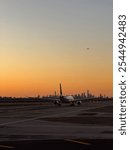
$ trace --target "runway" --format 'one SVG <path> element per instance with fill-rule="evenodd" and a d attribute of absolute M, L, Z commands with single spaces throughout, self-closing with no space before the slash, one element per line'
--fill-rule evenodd
<path fill-rule="evenodd" d="M 80 139 L 80 143 L 84 143 L 83 140 L 112 140 L 113 134 L 112 128 L 113 130 L 113 116 L 112 107 L 113 109 L 112 101 L 105 101 L 103 102 L 86 102 L 79 106 L 75 106 L 73 107 L 66 104 L 62 106 L 56 106 L 50 102 L 46 103 L 41 103 L 36 105 L 32 104 L 28 105 L 4 105 L 0 106 L 0 145 L 7 141 L 7 143 L 17 141 L 17 143 L 21 141 L 32 141 L 55 140 L 64 140 L 69 142 L 74 143 L 75 140 Z"/>
<path fill-rule="evenodd" d="M 68 150 L 72 149 L 77 150 L 105 150 L 112 150 L 113 148 L 113 143 L 111 139 L 105 139 L 89 140 L 84 140 L 78 139 L 80 140 L 69 140 L 44 140 L 24 141 L 15 141 L 5 142 L 1 143 L 4 145 L 0 145 L 0 150 L 7 150 L 5 149 L 13 150 L 17 150 L 15 149 L 22 150 L 45 150 L 43 149 L 50 150 L 54 149 L 59 150 Z"/>

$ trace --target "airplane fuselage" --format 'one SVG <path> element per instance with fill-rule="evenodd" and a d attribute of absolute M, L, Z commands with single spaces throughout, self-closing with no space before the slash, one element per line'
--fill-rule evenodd
<path fill-rule="evenodd" d="M 74 102 L 75 101 L 74 97 L 70 95 L 71 96 L 60 96 L 60 98 L 61 102 L 66 103 Z"/>

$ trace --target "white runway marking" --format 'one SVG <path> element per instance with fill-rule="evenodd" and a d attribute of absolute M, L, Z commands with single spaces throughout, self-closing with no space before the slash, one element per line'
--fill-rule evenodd
<path fill-rule="evenodd" d="M 67 141 L 80 144 L 85 145 L 92 145 L 89 143 L 77 140 L 65 139 Z"/>

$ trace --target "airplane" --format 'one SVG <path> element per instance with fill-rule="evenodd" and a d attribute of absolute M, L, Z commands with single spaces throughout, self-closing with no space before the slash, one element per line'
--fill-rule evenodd
<path fill-rule="evenodd" d="M 71 95 L 67 96 L 63 96 L 62 91 L 62 87 L 60 82 L 60 96 L 57 98 L 50 98 L 48 99 L 52 100 L 55 105 L 61 106 L 63 102 L 64 103 L 68 103 L 72 106 L 75 106 L 77 103 L 77 105 L 81 105 L 81 104 L 83 100 L 91 99 L 93 98 L 88 98 L 76 99 Z"/>

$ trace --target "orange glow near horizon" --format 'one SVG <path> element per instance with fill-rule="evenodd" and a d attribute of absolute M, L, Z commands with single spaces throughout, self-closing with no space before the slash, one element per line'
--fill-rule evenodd
<path fill-rule="evenodd" d="M 101 94 L 109 96 L 112 96 L 112 75 L 110 74 L 104 74 L 104 76 L 101 76 L 101 73 L 92 72 L 91 74 L 87 74 L 87 72 L 77 73 L 77 74 L 70 72 L 72 73 L 65 74 L 65 72 L 62 73 L 57 71 L 53 73 L 53 70 L 45 74 L 35 73 L 33 75 L 26 73 L 23 72 L 23 75 L 20 71 L 18 74 L 13 74 L 9 76 L 1 78 L 0 91 L 1 96 L 17 96 L 15 97 L 23 96 L 21 97 L 28 96 L 33 96 L 42 95 L 40 96 L 53 95 L 56 90 L 58 94 L 59 92 L 59 85 L 60 81 L 62 83 L 63 93 L 66 95 L 72 94 L 76 94 L 89 91 L 97 96 L 101 93 Z"/>

